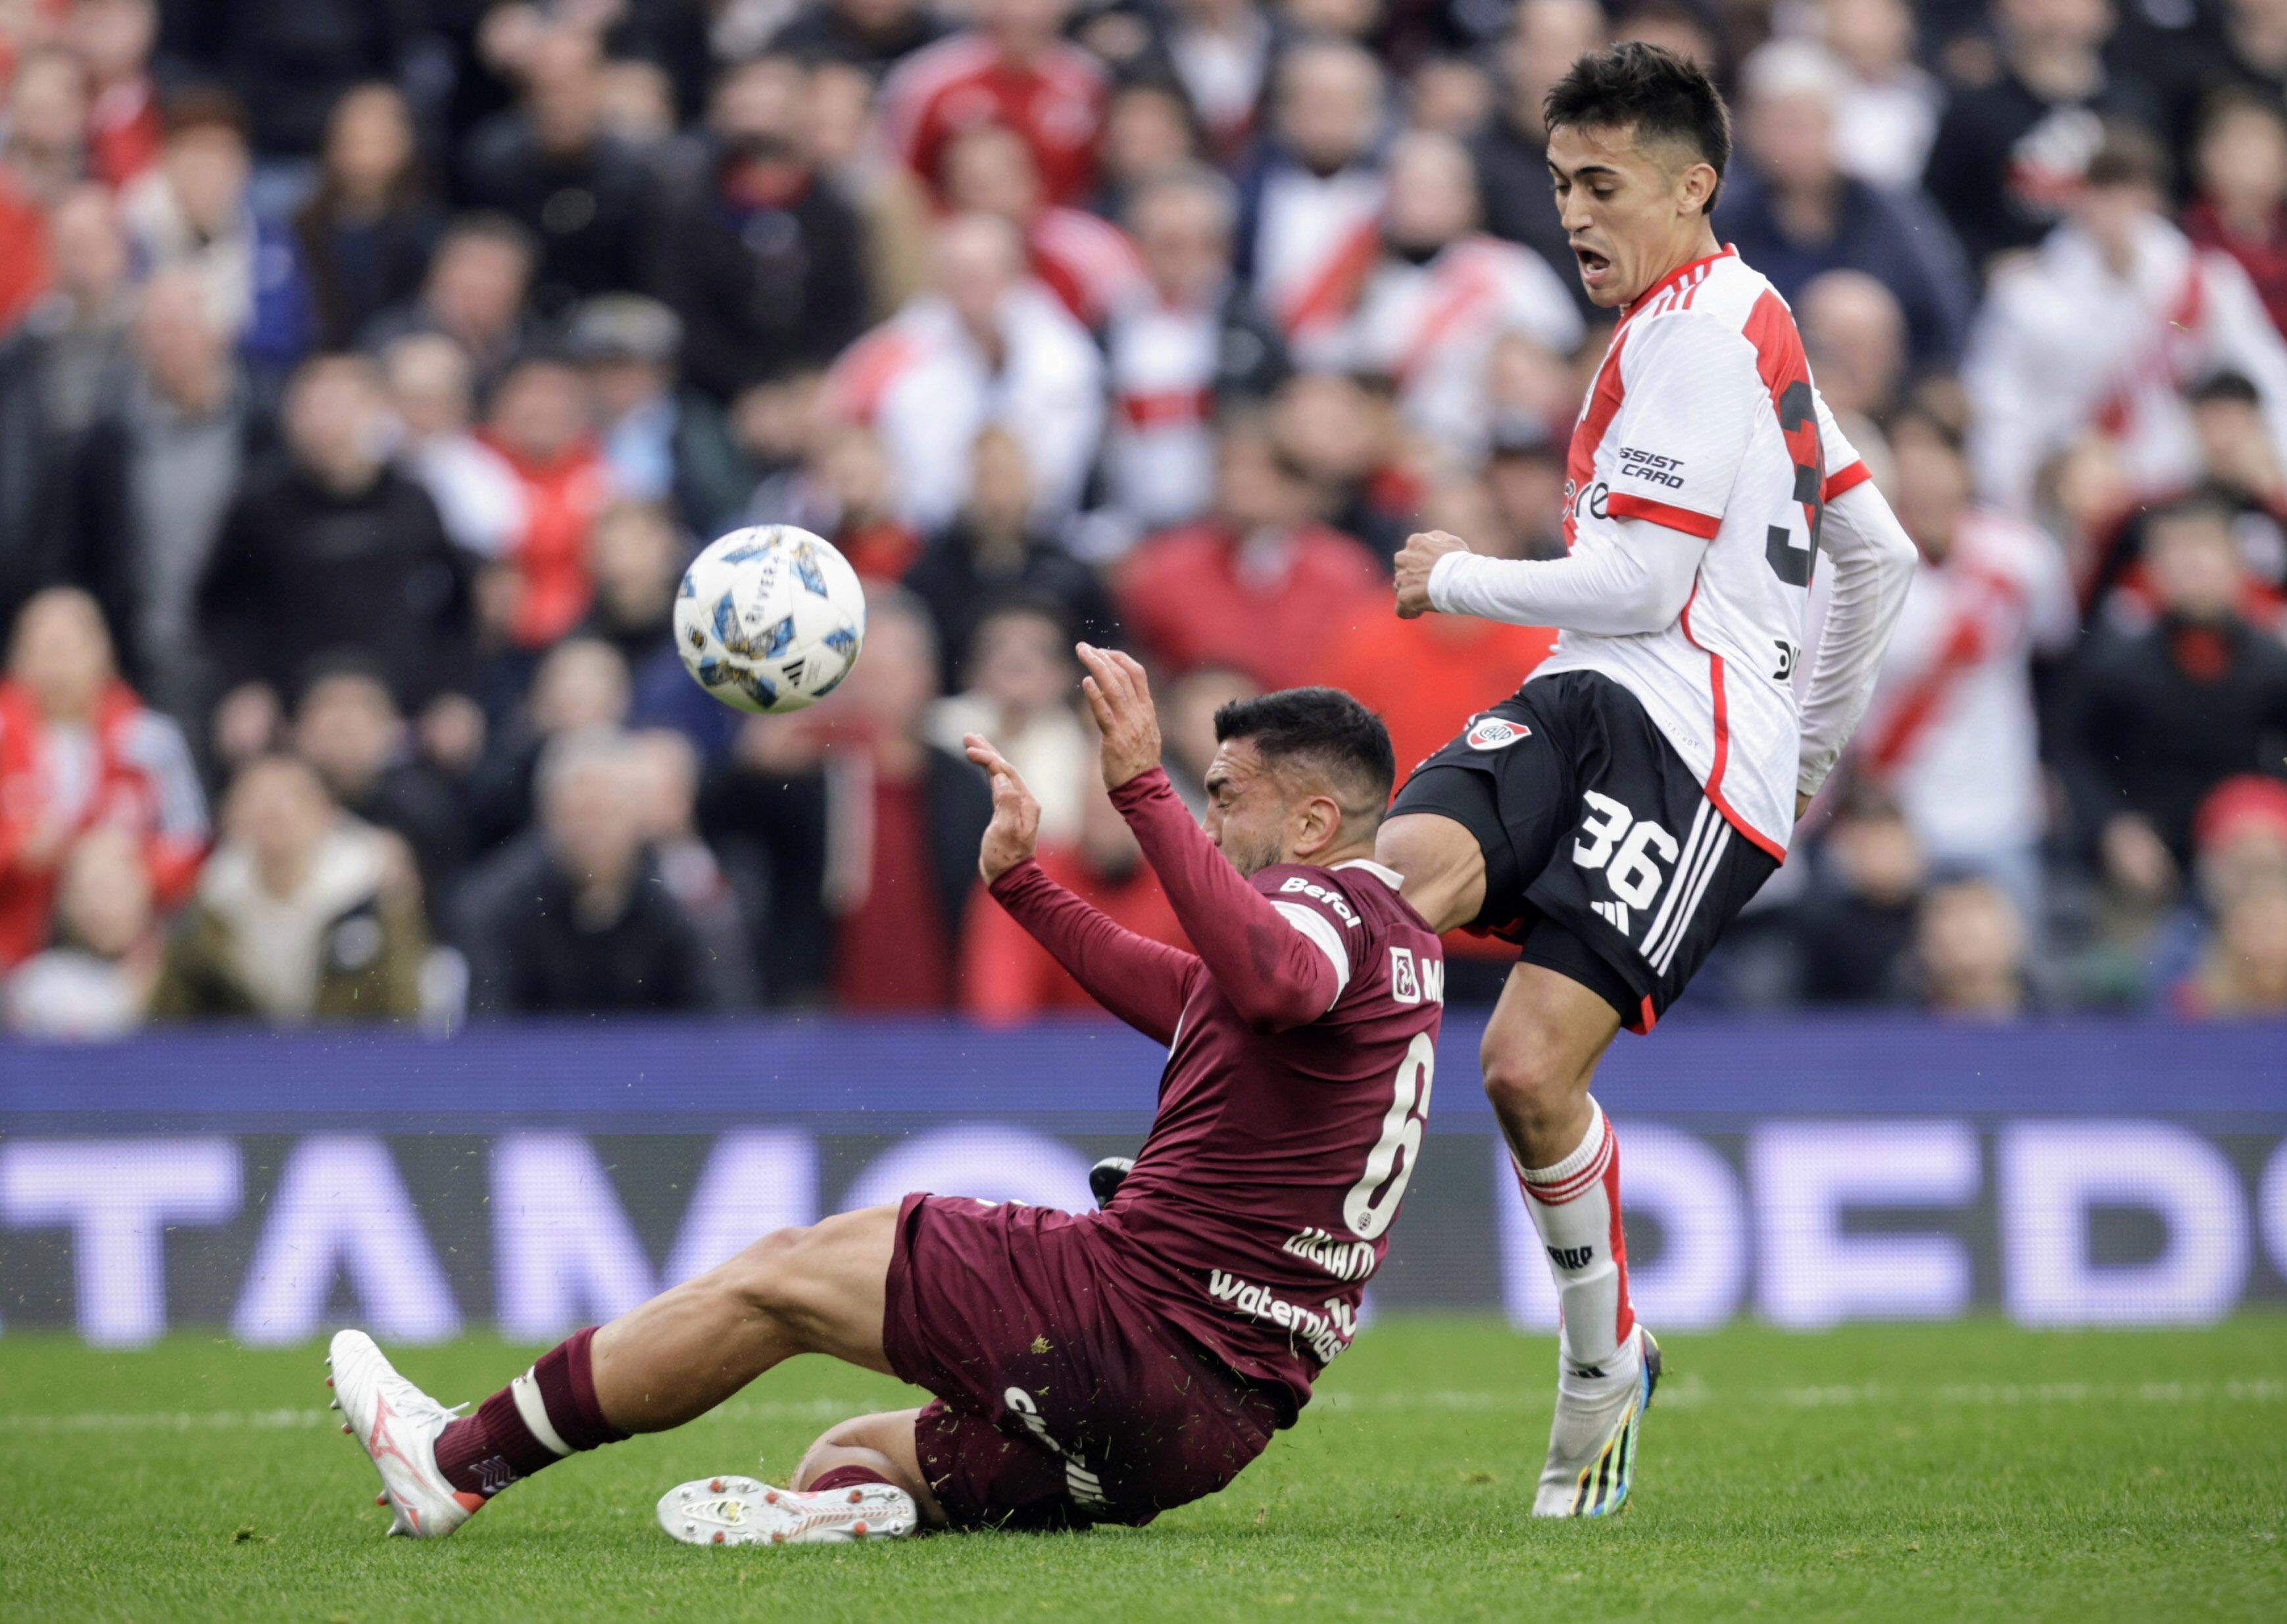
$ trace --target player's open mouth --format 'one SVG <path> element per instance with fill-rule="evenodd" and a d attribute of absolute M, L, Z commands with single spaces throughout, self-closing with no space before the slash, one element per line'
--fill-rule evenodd
<path fill-rule="evenodd" d="M 1579 265 L 1584 284 L 1593 288 L 1598 285 L 1610 271 L 1610 263 L 1607 257 L 1597 251 L 1575 245 L 1572 250 Z"/>

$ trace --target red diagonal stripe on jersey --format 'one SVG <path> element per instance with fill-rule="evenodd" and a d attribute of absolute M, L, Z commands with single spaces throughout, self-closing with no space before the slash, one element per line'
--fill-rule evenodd
<path fill-rule="evenodd" d="M 1634 495 L 1615 493 L 1607 496 L 1607 514 L 1613 519 L 1634 519 L 1647 520 L 1702 539 L 1713 540 L 1720 527 L 1721 519 L 1690 510 Z"/>
<path fill-rule="evenodd" d="M 1575 537 L 1579 501 L 1594 481 L 1595 453 L 1623 400 L 1625 385 L 1621 376 L 1620 358 L 1628 333 L 1625 324 L 1615 335 L 1570 444 L 1567 461 L 1566 507 L 1562 529 L 1569 551 Z"/>
<path fill-rule="evenodd" d="M 1291 338 L 1316 326 L 1333 321 L 1349 313 L 1381 251 L 1381 224 L 1378 213 L 1363 218 L 1313 276 L 1300 288 L 1281 313 L 1279 324 L 1284 333 Z"/>

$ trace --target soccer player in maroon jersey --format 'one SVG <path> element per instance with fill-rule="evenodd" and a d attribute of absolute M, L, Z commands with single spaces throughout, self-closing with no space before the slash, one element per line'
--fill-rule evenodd
<path fill-rule="evenodd" d="M 1816 391 L 1791 312 L 1771 283 L 1719 242 L 1710 224 L 1730 146 L 1721 94 L 1699 67 L 1658 47 L 1634 42 L 1580 57 L 1546 97 L 1547 155 L 1556 202 L 1589 300 L 1620 315 L 1568 448 L 1563 558 L 1515 561 L 1472 554 L 1463 539 L 1437 531 L 1411 536 L 1394 565 L 1398 614 L 1456 613 L 1561 630 L 1556 647 L 1515 696 L 1478 715 L 1409 777 L 1383 829 L 1377 855 L 1405 875 L 1405 894 L 1438 928 L 1476 927 L 1516 941 L 1521 952 L 1483 1037 L 1483 1073 L 1562 1301 L 1558 1401 L 1534 1508 L 1537 1516 L 1603 1516 L 1625 1504 L 1660 1357 L 1628 1297 L 1617 1141 L 1588 1086 L 1620 1026 L 1648 1033 L 1705 961 L 1719 935 L 1782 862 L 1795 822 L 1862 716 L 1914 566 L 1916 552 Z M 1807 651 L 1814 558 L 1831 574 L 1824 629 Z"/>
<path fill-rule="evenodd" d="M 1040 809 L 1015 772 L 984 738 L 969 737 L 969 756 L 992 776 L 994 809 L 979 863 L 993 894 L 1111 1010 L 1170 1050 L 1151 1135 L 1106 1208 L 1086 1215 L 924 1194 L 766 1236 L 731 1261 L 604 1326 L 579 1331 L 465 1417 L 455 1417 L 398 1374 L 363 1332 L 336 1335 L 329 1358 L 338 1407 L 379 1471 L 395 1534 L 448 1535 L 495 1493 L 566 1454 L 694 1420 L 793 1354 L 818 1351 L 902 1377 L 936 1395 L 925 1407 L 855 1418 L 820 1437 L 783 1489 L 727 1475 L 671 1488 L 658 1504 L 662 1528 L 690 1543 L 822 1542 L 952 1528 L 1136 1525 L 1227 1485 L 1307 1403 L 1316 1374 L 1344 1349 L 1421 1148 L 1444 991 L 1440 943 L 1370 855 L 1395 774 L 1386 731 L 1354 698 L 1327 688 L 1288 690 L 1223 708 L 1204 832 L 1169 787 L 1144 673 L 1126 656 L 1080 646 L 1106 781 L 1198 952 L 1185 953 L 1131 934 L 1049 879 L 1032 859 Z"/>

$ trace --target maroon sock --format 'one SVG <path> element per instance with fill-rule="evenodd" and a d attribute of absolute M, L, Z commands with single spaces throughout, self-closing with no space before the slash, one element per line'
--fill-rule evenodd
<path fill-rule="evenodd" d="M 845 1465 L 825 1471 L 810 1483 L 805 1492 L 819 1493 L 869 1484 L 890 1484 L 890 1480 L 871 1469 L 855 1465 Z"/>
<path fill-rule="evenodd" d="M 572 1453 L 583 1452 L 630 1436 L 608 1423 L 597 1403 L 590 1348 L 597 1327 L 585 1327 L 542 1356 L 530 1370 L 483 1402 L 473 1414 L 455 1420 L 437 1438 L 435 1453 L 439 1472 L 456 1490 L 489 1497 Z"/>

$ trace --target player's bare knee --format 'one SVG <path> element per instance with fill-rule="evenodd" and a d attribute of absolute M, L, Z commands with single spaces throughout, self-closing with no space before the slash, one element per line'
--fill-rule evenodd
<path fill-rule="evenodd" d="M 1486 1096 L 1503 1122 L 1531 1129 L 1562 1117 L 1573 1109 L 1578 1097 L 1587 1088 L 1587 1078 L 1574 1060 L 1559 1045 L 1512 1035 L 1497 1044 L 1489 1037 L 1481 1054 L 1481 1069 Z"/>

